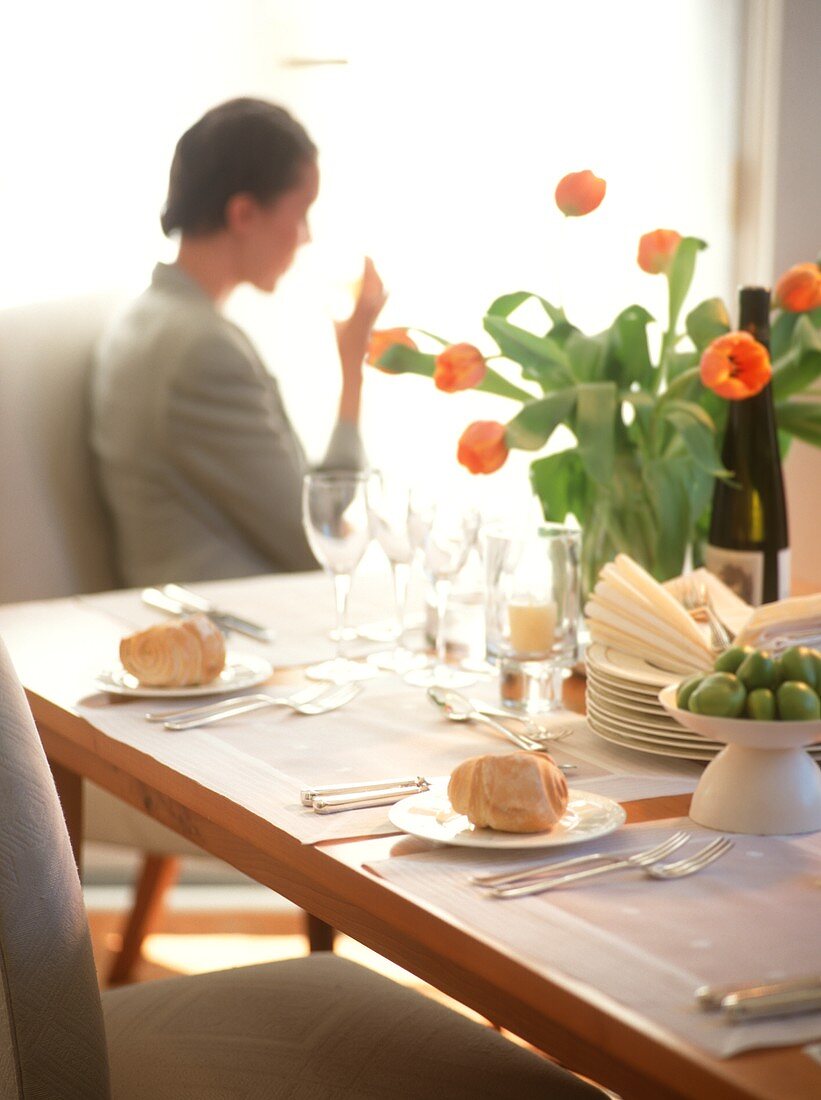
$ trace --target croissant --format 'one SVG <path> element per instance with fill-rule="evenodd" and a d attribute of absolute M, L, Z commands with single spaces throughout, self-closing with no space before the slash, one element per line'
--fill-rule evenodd
<path fill-rule="evenodd" d="M 206 615 L 197 615 L 184 620 L 159 624 L 125 638 L 120 643 L 120 659 L 124 668 L 146 686 L 179 687 L 210 683 L 219 675 L 225 664 L 225 647 L 222 633 Z"/>
<path fill-rule="evenodd" d="M 559 820 L 567 808 L 568 790 L 564 774 L 547 754 L 517 752 L 503 755 L 483 755 L 466 760 L 456 768 L 450 777 L 448 795 L 453 809 L 458 813 L 465 814 L 474 825 L 508 832 L 523 833 L 550 830 Z"/>

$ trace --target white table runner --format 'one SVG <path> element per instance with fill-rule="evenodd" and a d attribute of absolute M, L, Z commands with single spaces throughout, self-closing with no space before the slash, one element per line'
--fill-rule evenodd
<path fill-rule="evenodd" d="M 273 643 L 263 643 L 241 634 L 231 635 L 230 644 L 235 648 L 266 657 L 275 667 L 299 666 L 327 659 L 335 654 L 335 645 L 327 635 L 335 623 L 334 599 L 331 581 L 324 573 L 316 572 L 255 577 L 190 585 L 190 589 L 210 599 L 222 608 L 275 630 Z M 393 600 L 389 575 L 386 567 L 354 576 L 350 600 L 349 624 L 354 626 L 390 619 L 393 614 Z M 139 590 L 123 590 L 79 598 L 82 605 L 106 614 L 119 623 L 125 633 L 145 628 L 168 619 L 167 615 L 142 603 Z M 352 655 L 366 653 L 383 646 L 358 640 L 348 643 Z"/>
<path fill-rule="evenodd" d="M 427 905 L 439 906 L 501 951 L 543 973 L 559 971 L 591 985 L 719 1058 L 753 1048 L 804 1043 L 821 1038 L 821 1012 L 784 1020 L 760 1020 L 732 1026 L 716 1014 L 702 1012 L 694 1005 L 693 991 L 702 984 L 767 980 L 821 972 L 821 833 L 806 837 L 786 838 L 735 836 L 735 847 L 728 855 L 697 875 L 677 881 L 652 881 L 634 869 L 535 897 L 499 900 L 468 884 L 468 876 L 542 862 L 531 853 L 518 858 L 507 853 L 441 848 L 376 863 L 370 869 Z M 573 856 L 589 851 L 647 848 L 681 826 L 695 835 L 682 854 L 695 850 L 717 834 L 683 819 L 626 827 L 607 838 L 574 847 Z"/>
<path fill-rule="evenodd" d="M 211 728 L 174 734 L 144 721 L 145 710 L 163 709 L 164 703 L 149 699 L 126 701 L 95 692 L 93 678 L 116 661 L 118 643 L 128 621 L 153 612 L 142 607 L 138 593 L 132 592 L 0 609 L 0 628 L 25 686 L 54 695 L 60 704 L 83 715 L 93 726 L 224 795 L 305 842 L 395 833 L 384 807 L 320 816 L 300 806 L 299 791 L 303 786 L 421 774 L 432 777 L 446 775 L 462 760 L 479 753 L 512 751 L 512 747 L 487 728 L 448 723 L 418 689 L 413 689 L 387 674 L 367 683 L 361 696 L 343 709 L 322 717 L 302 718 L 280 710 L 259 711 Z M 554 745 L 554 753 L 558 761 L 579 764 L 570 784 L 623 800 L 692 791 L 701 769 L 696 764 L 622 750 L 592 735 L 582 717 L 567 712 L 556 721 L 576 727 L 571 740 Z M 282 601 L 297 577 L 277 577 L 228 582 L 236 611 L 253 614 L 256 590 L 274 593 Z M 470 691 L 495 700 L 497 685 L 487 683 Z M 327 578 L 309 576 L 305 587 L 313 590 Z M 284 645 L 290 636 L 287 618 L 281 627 Z"/>

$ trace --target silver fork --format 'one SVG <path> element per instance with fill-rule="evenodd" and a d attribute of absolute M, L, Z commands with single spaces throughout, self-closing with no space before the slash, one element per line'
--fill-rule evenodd
<path fill-rule="evenodd" d="M 219 712 L 251 700 L 268 701 L 270 705 L 299 705 L 313 701 L 335 688 L 336 685 L 324 683 L 310 685 L 288 695 L 276 696 L 259 693 L 224 698 L 210 703 L 190 705 L 173 711 L 147 712 L 144 716 L 147 721 L 156 723 Z"/>
<path fill-rule="evenodd" d="M 570 868 L 598 861 L 608 867 L 614 863 L 639 864 L 646 860 L 657 860 L 671 854 L 683 845 L 690 837 L 690 833 L 678 831 L 663 841 L 649 849 L 629 854 L 622 852 L 609 853 L 603 852 L 596 852 L 548 864 L 543 864 L 518 871 L 510 871 L 489 875 L 475 875 L 469 880 L 475 885 L 485 889 L 537 880 L 557 873 L 561 873 Z"/>
<path fill-rule="evenodd" d="M 317 699 L 301 704 L 294 704 L 289 701 L 279 705 L 289 706 L 296 714 L 314 716 L 330 712 L 344 705 L 361 692 L 361 685 L 353 683 L 337 686 Z M 219 721 L 273 705 L 268 697 L 263 700 L 256 699 L 219 712 L 165 722 L 164 727 L 170 730 L 179 731 L 214 724 Z"/>
<path fill-rule="evenodd" d="M 719 837 L 690 857 L 670 863 L 644 867 L 643 872 L 650 877 L 657 879 L 672 879 L 686 877 L 703 869 L 723 856 L 734 846 L 734 842 L 725 837 Z"/>
<path fill-rule="evenodd" d="M 692 856 L 669 864 L 658 864 L 658 857 L 632 862 L 626 860 L 544 881 L 532 882 L 520 886 L 495 888 L 492 895 L 504 898 L 527 896 L 548 891 L 558 886 L 576 882 L 604 873 L 628 867 L 636 866 L 647 876 L 658 879 L 684 878 L 699 871 L 722 856 L 733 847 L 733 842 L 723 837 L 711 842 Z"/>
<path fill-rule="evenodd" d="M 718 617 L 713 606 L 711 598 L 705 584 L 696 582 L 690 577 L 686 577 L 682 586 L 680 602 L 685 609 L 692 615 L 703 613 L 710 629 L 711 647 L 715 652 L 722 652 L 731 646 L 733 639 L 728 629 Z"/>

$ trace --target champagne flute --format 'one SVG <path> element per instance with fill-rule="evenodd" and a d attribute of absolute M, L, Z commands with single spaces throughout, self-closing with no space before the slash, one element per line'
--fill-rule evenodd
<path fill-rule="evenodd" d="M 390 565 L 393 584 L 396 625 L 394 635 L 398 643 L 393 649 L 369 655 L 368 661 L 381 669 L 402 674 L 426 664 L 426 658 L 409 650 L 405 645 L 407 597 L 411 566 L 415 552 L 411 540 L 409 526 L 409 511 L 410 493 L 408 489 L 387 485 L 380 474 L 375 473 L 368 484 L 367 495 L 369 516 L 372 534 L 383 550 Z"/>
<path fill-rule="evenodd" d="M 479 525 L 479 515 L 474 509 L 464 513 L 457 509 L 439 505 L 433 514 L 424 542 L 424 566 L 433 585 L 437 603 L 436 662 L 433 667 L 413 671 L 404 677 L 407 683 L 424 687 L 436 686 L 456 688 L 470 685 L 477 680 L 475 675 L 449 667 L 446 662 L 445 624 L 448 600 L 454 579 L 464 565 L 475 540 Z"/>
<path fill-rule="evenodd" d="M 371 539 L 367 510 L 366 493 L 368 474 L 354 471 L 325 471 L 306 475 L 303 484 L 303 523 L 308 541 L 316 558 L 333 580 L 337 621 L 337 653 L 334 659 L 309 667 L 305 674 L 309 679 L 326 680 L 339 684 L 367 679 L 377 674 L 377 669 L 360 661 L 349 660 L 345 655 L 347 608 L 353 574 Z"/>

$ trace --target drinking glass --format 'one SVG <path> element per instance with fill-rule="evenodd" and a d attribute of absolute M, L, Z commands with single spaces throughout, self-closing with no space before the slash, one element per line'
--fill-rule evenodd
<path fill-rule="evenodd" d="M 475 540 L 479 525 L 479 514 L 472 510 L 466 512 L 444 505 L 438 505 L 432 515 L 424 540 L 424 565 L 434 589 L 437 609 L 436 663 L 431 667 L 410 672 L 404 678 L 407 683 L 425 687 L 436 686 L 459 688 L 474 683 L 477 675 L 449 667 L 446 662 L 446 640 L 445 623 L 449 596 L 454 579 L 464 565 Z"/>
<path fill-rule="evenodd" d="M 412 652 L 405 646 L 407 597 L 414 548 L 411 542 L 409 520 L 410 490 L 386 482 L 381 474 L 375 473 L 367 485 L 368 511 L 372 534 L 386 555 L 391 569 L 395 604 L 395 623 L 393 634 L 398 643 L 393 649 L 368 656 L 368 662 L 381 669 L 402 674 L 426 664 L 426 658 Z"/>
<path fill-rule="evenodd" d="M 350 660 L 345 656 L 347 608 L 352 576 L 370 541 L 366 494 L 368 475 L 360 472 L 329 471 L 306 474 L 303 485 L 303 523 L 308 541 L 317 559 L 333 580 L 337 621 L 337 654 L 335 658 L 307 668 L 305 675 L 311 679 L 329 680 L 335 683 L 344 683 L 366 679 L 376 675 L 376 669 L 360 661 Z"/>
<path fill-rule="evenodd" d="M 537 713 L 561 708 L 563 672 L 577 659 L 577 636 L 580 600 L 579 589 L 580 531 L 557 524 L 544 524 L 534 530 L 512 533 L 509 529 L 499 525 L 486 529 L 484 543 L 487 579 L 486 626 L 488 657 L 499 665 L 502 704 L 513 710 Z"/>

